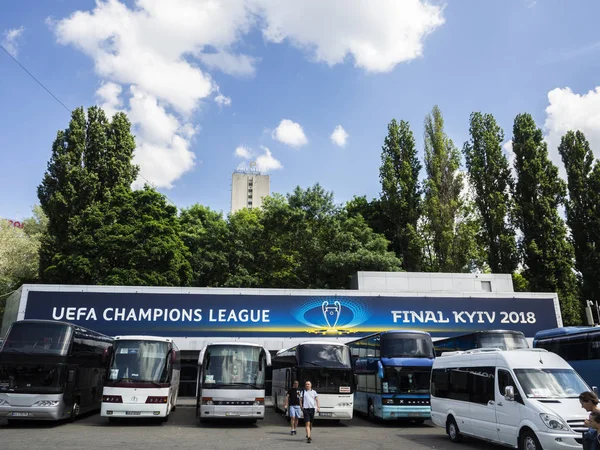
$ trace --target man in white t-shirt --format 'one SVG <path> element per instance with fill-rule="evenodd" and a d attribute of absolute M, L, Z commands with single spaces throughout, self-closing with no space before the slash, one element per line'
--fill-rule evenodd
<path fill-rule="evenodd" d="M 321 410 L 320 409 L 319 401 L 317 392 L 312 389 L 312 385 L 310 381 L 305 381 L 305 389 L 302 393 L 302 400 L 303 416 L 305 424 L 307 441 L 308 443 L 312 442 L 311 434 L 312 426 L 315 416 L 315 408 L 317 412 Z"/>

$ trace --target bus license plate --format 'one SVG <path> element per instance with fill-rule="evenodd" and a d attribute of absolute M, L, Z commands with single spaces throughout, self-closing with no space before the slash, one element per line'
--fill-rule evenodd
<path fill-rule="evenodd" d="M 12 412 L 12 417 L 28 417 L 29 415 L 29 413 L 27 412 Z"/>
<path fill-rule="evenodd" d="M 141 415 L 141 412 L 139 411 L 126 411 L 126 415 Z"/>
<path fill-rule="evenodd" d="M 226 416 L 239 416 L 240 414 L 241 413 L 233 412 L 226 412 Z"/>
<path fill-rule="evenodd" d="M 319 416 L 327 417 L 331 417 L 332 415 L 332 413 L 330 412 L 319 412 Z"/>
<path fill-rule="evenodd" d="M 408 414 L 409 417 L 421 417 L 422 415 L 421 413 L 417 412 L 413 412 Z"/>

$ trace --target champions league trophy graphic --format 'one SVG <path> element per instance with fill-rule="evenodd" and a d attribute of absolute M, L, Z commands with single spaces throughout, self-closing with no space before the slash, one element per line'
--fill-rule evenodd
<path fill-rule="evenodd" d="M 341 303 L 336 300 L 331 306 L 328 301 L 323 301 L 322 305 L 322 309 L 325 320 L 330 330 L 334 330 L 339 320 L 340 315 L 341 311 Z"/>

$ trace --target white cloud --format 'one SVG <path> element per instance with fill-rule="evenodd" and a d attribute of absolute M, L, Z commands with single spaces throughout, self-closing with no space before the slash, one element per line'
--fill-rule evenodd
<path fill-rule="evenodd" d="M 253 76 L 256 70 L 255 66 L 258 59 L 242 54 L 234 54 L 226 52 L 219 52 L 215 53 L 201 53 L 197 55 L 201 62 L 203 62 L 208 68 L 220 70 L 225 73 L 234 76 Z"/>
<path fill-rule="evenodd" d="M 272 133 L 272 138 L 285 144 L 294 147 L 300 147 L 307 144 L 308 140 L 301 125 L 288 119 L 283 119 L 278 126 Z"/>
<path fill-rule="evenodd" d="M 424 38 L 444 23 L 442 7 L 420 0 L 386 0 L 350 2 L 346 0 L 304 0 L 297 2 L 262 0 L 253 0 L 259 14 L 264 17 L 263 34 L 267 41 L 280 43 L 286 40 L 297 47 L 307 50 L 314 60 L 332 65 L 343 63 L 348 56 L 352 56 L 356 66 L 371 72 L 386 72 L 392 70 L 396 65 L 422 56 Z"/>
<path fill-rule="evenodd" d="M 444 23 L 441 7 L 432 5 L 423 0 L 381 0 L 370 2 L 356 2 L 349 8 L 344 0 L 304 0 L 300 2 L 276 2 L 264 0 L 229 0 L 225 2 L 214 0 L 135 0 L 131 2 L 116 0 L 97 0 L 93 9 L 78 11 L 63 19 L 46 21 L 53 31 L 59 43 L 75 47 L 91 58 L 102 85 L 96 95 L 110 114 L 122 109 L 131 115 L 137 138 L 136 162 L 140 164 L 142 174 L 159 187 L 169 187 L 179 177 L 194 166 L 194 155 L 191 151 L 191 140 L 198 128 L 192 121 L 194 111 L 208 98 L 212 97 L 221 106 L 227 106 L 232 100 L 219 93 L 219 88 L 207 70 L 218 70 L 234 76 L 253 76 L 260 58 L 240 52 L 244 38 L 255 30 L 262 32 L 266 41 L 272 43 L 287 42 L 306 51 L 311 59 L 333 65 L 352 57 L 356 66 L 371 72 L 391 71 L 397 64 L 422 56 L 424 38 Z M 308 142 L 300 125 L 284 119 L 272 137 L 297 148 Z M 275 166 L 271 153 L 266 151 L 263 156 L 264 166 Z M 13 42 L 23 31 L 11 30 Z"/>
<path fill-rule="evenodd" d="M 253 153 L 251 149 L 247 147 L 243 146 L 238 146 L 235 150 L 234 154 L 236 155 L 234 156 L 244 159 L 251 159 L 253 155 Z"/>
<path fill-rule="evenodd" d="M 117 112 L 122 111 L 123 103 L 121 97 L 122 89 L 121 85 L 110 82 L 104 82 L 96 92 L 96 96 L 98 97 L 102 109 L 111 117 Z"/>
<path fill-rule="evenodd" d="M 1 44 L 7 50 L 9 54 L 15 57 L 18 55 L 18 44 L 17 39 L 21 36 L 24 31 L 24 27 L 23 26 L 13 29 L 7 29 L 3 34 L 4 37 Z"/>
<path fill-rule="evenodd" d="M 256 166 L 259 171 L 264 172 L 269 172 L 274 170 L 278 170 L 283 168 L 281 162 L 273 157 L 271 151 L 267 147 L 261 146 L 265 153 L 260 155 L 256 159 Z"/>
<path fill-rule="evenodd" d="M 334 130 L 330 136 L 331 141 L 340 147 L 345 147 L 349 135 L 341 125 L 338 125 Z"/>
<path fill-rule="evenodd" d="M 218 94 L 214 99 L 214 100 L 220 107 L 225 106 L 230 106 L 232 102 L 230 97 L 227 97 L 221 94 Z"/>
<path fill-rule="evenodd" d="M 544 124 L 545 138 L 547 143 L 550 158 L 559 168 L 562 176 L 566 177 L 564 166 L 558 150 L 561 138 L 568 131 L 582 131 L 590 143 L 592 149 L 600 149 L 600 85 L 587 93 L 582 95 L 573 93 L 570 88 L 556 88 L 548 93 L 549 104 L 545 111 L 546 119 Z M 596 153 L 596 157 L 600 156 Z"/>

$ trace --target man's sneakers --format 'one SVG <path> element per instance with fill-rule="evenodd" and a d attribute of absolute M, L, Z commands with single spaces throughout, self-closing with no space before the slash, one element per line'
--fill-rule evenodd
<path fill-rule="evenodd" d="M 291 430 L 291 434 L 290 432 L 291 435 L 296 435 L 297 434 L 296 430 Z"/>
<path fill-rule="evenodd" d="M 308 437 L 307 439 L 307 443 L 311 443 L 312 441 L 311 437 Z"/>

